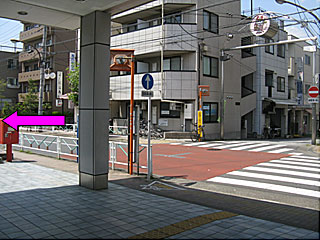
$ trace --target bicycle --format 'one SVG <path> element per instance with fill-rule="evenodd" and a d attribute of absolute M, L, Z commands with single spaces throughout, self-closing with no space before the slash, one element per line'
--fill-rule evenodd
<path fill-rule="evenodd" d="M 198 124 L 194 124 L 195 128 L 191 133 L 190 137 L 192 142 L 196 142 L 199 141 L 199 142 L 205 139 L 204 126 L 205 125 L 199 126 L 196 125 Z"/>

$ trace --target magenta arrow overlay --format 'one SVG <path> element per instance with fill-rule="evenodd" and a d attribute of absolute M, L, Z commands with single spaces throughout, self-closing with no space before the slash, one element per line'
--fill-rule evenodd
<path fill-rule="evenodd" d="M 18 126 L 52 126 L 65 125 L 65 116 L 18 116 L 16 112 L 4 119 L 3 118 L 3 122 L 4 122 L 16 130 L 18 129 Z"/>

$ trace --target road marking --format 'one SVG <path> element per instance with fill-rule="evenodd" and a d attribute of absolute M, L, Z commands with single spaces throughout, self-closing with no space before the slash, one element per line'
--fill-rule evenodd
<path fill-rule="evenodd" d="M 293 152 L 288 154 L 292 155 L 302 155 L 304 153 Z"/>
<path fill-rule="evenodd" d="M 267 146 L 263 147 L 250 150 L 247 151 L 251 151 L 258 152 L 263 151 L 275 148 L 283 147 L 286 145 L 270 145 L 272 146 Z"/>
<path fill-rule="evenodd" d="M 129 239 L 165 239 L 171 236 L 177 235 L 178 234 L 201 226 L 210 223 L 214 221 L 230 218 L 235 217 L 233 216 L 238 216 L 238 214 L 236 214 L 224 211 L 220 211 L 218 212 L 212 213 L 199 216 L 188 219 L 169 225 L 156 229 L 149 231 L 136 235 L 129 237 Z"/>
<path fill-rule="evenodd" d="M 176 186 L 162 182 L 158 181 L 153 181 L 153 182 L 147 185 L 140 185 L 143 190 L 149 190 L 147 189 L 154 190 L 158 190 L 156 191 L 165 190 L 187 190 L 183 188 L 180 188 Z"/>
<path fill-rule="evenodd" d="M 232 148 L 233 147 L 246 145 L 249 143 L 245 142 L 245 143 L 241 142 L 243 143 L 239 143 L 231 144 L 231 143 L 227 145 L 215 147 L 215 148 L 219 149 Z"/>
<path fill-rule="evenodd" d="M 281 158 L 281 160 L 296 161 L 303 162 L 316 163 L 320 163 L 319 161 L 313 160 L 304 159 L 290 158 Z"/>
<path fill-rule="evenodd" d="M 320 186 L 320 182 L 318 181 L 308 180 L 297 178 L 287 177 L 270 175 L 266 174 L 254 173 L 250 172 L 238 171 L 235 171 L 227 173 L 227 175 L 231 175 L 249 177 L 269 180 L 273 180 L 285 182 L 290 182 L 300 184 L 315 186 Z"/>
<path fill-rule="evenodd" d="M 170 143 L 170 145 L 180 145 L 184 143 L 174 142 L 176 143 Z"/>
<path fill-rule="evenodd" d="M 299 155 L 301 156 L 290 156 L 293 158 L 298 158 L 296 157 L 301 158 L 312 159 L 316 160 L 320 160 L 320 158 L 316 157 L 305 156 Z"/>
<path fill-rule="evenodd" d="M 298 176 L 313 178 L 320 179 L 320 174 L 309 173 L 297 171 L 293 171 L 280 169 L 273 169 L 264 167 L 260 167 L 252 166 L 251 167 L 247 167 L 242 170 L 250 170 L 264 172 L 277 173 L 289 175 Z"/>
<path fill-rule="evenodd" d="M 307 167 L 293 166 L 288 166 L 280 164 L 268 163 L 260 163 L 256 165 L 262 166 L 266 166 L 275 167 L 284 168 L 293 169 L 302 170 L 316 172 L 320 172 L 320 169 L 316 169 Z"/>
<path fill-rule="evenodd" d="M 301 165 L 313 167 L 318 167 L 318 168 L 320 167 L 320 163 L 307 163 L 296 161 L 292 160 L 294 161 L 280 160 L 273 160 L 269 162 L 273 162 L 286 164 L 297 165 Z"/>
<path fill-rule="evenodd" d="M 278 153 L 287 152 L 293 150 L 292 148 L 282 148 L 280 149 L 267 152 L 270 153 Z"/>
<path fill-rule="evenodd" d="M 220 143 L 212 143 L 214 144 L 209 144 L 198 146 L 201 147 L 210 147 L 223 145 Z"/>
<path fill-rule="evenodd" d="M 184 146 L 196 146 L 204 144 L 207 144 L 207 142 L 192 142 L 194 143 L 184 144 Z"/>
<path fill-rule="evenodd" d="M 258 188 L 261 189 L 273 190 L 274 191 L 289 193 L 300 195 L 313 197 L 320 198 L 320 192 L 301 188 L 292 187 L 279 185 L 275 184 L 263 183 L 245 180 L 241 180 L 237 179 L 238 180 L 228 178 L 220 177 L 217 177 L 210 179 L 207 181 L 218 183 L 222 183 L 241 186 Z"/>
<path fill-rule="evenodd" d="M 269 143 L 261 143 L 257 144 L 252 144 L 245 146 L 234 148 L 228 149 L 231 150 L 243 150 L 251 148 L 258 147 L 262 146 L 269 145 Z"/>
<path fill-rule="evenodd" d="M 192 153 L 181 153 L 179 154 L 166 155 L 164 154 L 154 154 L 157 156 L 161 156 L 173 158 L 186 158 L 180 155 L 187 155 Z"/>

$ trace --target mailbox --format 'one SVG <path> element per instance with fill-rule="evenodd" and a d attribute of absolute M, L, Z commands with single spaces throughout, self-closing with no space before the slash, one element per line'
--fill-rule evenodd
<path fill-rule="evenodd" d="M 19 132 L 2 121 L 4 119 L 0 119 L 0 144 L 15 144 L 19 143 Z"/>

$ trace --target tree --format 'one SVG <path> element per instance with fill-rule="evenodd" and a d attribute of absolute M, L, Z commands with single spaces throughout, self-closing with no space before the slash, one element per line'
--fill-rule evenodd
<path fill-rule="evenodd" d="M 79 103 L 78 102 L 79 82 L 79 68 L 78 64 L 75 64 L 74 71 L 69 71 L 69 72 L 67 76 L 67 80 L 69 84 L 69 89 L 70 87 L 71 93 L 68 95 L 68 99 L 73 101 L 74 105 L 77 106 L 78 106 Z M 69 70 L 68 67 L 67 70 Z"/>
<path fill-rule="evenodd" d="M 17 111 L 19 115 L 35 115 L 37 114 L 38 106 L 38 94 L 37 87 L 34 82 L 35 81 L 29 80 L 28 85 L 28 93 L 24 96 L 22 97 L 23 101 L 16 104 L 17 105 L 12 105 L 8 103 L 5 103 L 4 108 L 3 106 L 2 113 L 3 117 L 6 117 Z M 44 111 L 48 111 L 51 107 L 50 104 L 45 103 L 43 106 Z"/>

